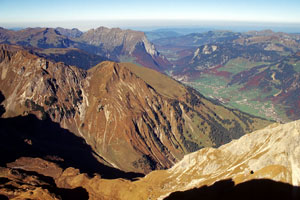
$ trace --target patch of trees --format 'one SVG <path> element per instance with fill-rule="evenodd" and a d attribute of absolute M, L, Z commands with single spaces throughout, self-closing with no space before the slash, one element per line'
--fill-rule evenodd
<path fill-rule="evenodd" d="M 185 138 L 183 134 L 182 135 L 181 133 L 180 138 L 182 142 L 182 143 L 188 152 L 194 152 L 200 149 L 201 147 L 196 143 Z"/>
<path fill-rule="evenodd" d="M 211 131 L 209 136 L 212 141 L 214 142 L 216 147 L 218 147 L 222 145 L 231 141 L 230 132 L 220 124 L 213 118 L 209 116 L 208 115 L 209 119 L 207 122 L 209 124 Z"/>
<path fill-rule="evenodd" d="M 25 103 L 25 107 L 32 109 L 33 111 L 37 111 L 41 112 L 42 116 L 42 120 L 46 120 L 48 117 L 49 119 L 49 117 L 48 113 L 45 112 L 44 107 L 41 106 L 37 104 L 32 100 L 26 99 Z"/>
<path fill-rule="evenodd" d="M 49 96 L 47 100 L 46 98 L 44 103 L 46 104 L 44 105 L 51 106 L 57 102 L 58 100 L 56 96 L 50 96 L 50 98 Z"/>
<path fill-rule="evenodd" d="M 151 170 L 155 170 L 157 166 L 157 163 L 151 156 L 143 154 L 141 158 L 133 162 L 132 164 L 135 168 L 140 169 L 150 168 Z"/>
<path fill-rule="evenodd" d="M 69 94 L 71 97 L 73 105 L 76 106 L 78 103 L 81 104 L 83 99 L 82 95 L 82 91 L 79 89 L 76 91 L 74 91 L 73 87 L 70 93 L 69 91 Z"/>
<path fill-rule="evenodd" d="M 154 116 L 155 119 L 159 126 L 161 123 L 158 115 L 151 107 L 151 111 Z"/>
<path fill-rule="evenodd" d="M 231 134 L 232 139 L 237 139 L 244 135 L 245 133 L 243 129 L 239 123 L 235 120 L 233 120 L 234 123 L 234 127 L 229 130 L 229 131 Z"/>
<path fill-rule="evenodd" d="M 179 105 L 179 101 L 177 100 L 173 100 L 171 103 L 171 105 L 174 109 L 175 113 L 175 117 L 178 122 L 181 118 L 182 120 L 182 111 Z"/>
<path fill-rule="evenodd" d="M 199 93 L 199 92 L 194 89 L 190 87 L 187 87 L 188 92 L 190 96 L 188 97 L 190 98 L 187 98 L 189 104 L 193 106 L 194 108 L 194 106 L 198 106 L 202 104 L 203 106 L 203 102 L 199 99 L 201 98 L 204 98 L 204 96 Z"/>
<path fill-rule="evenodd" d="M 247 115 L 249 116 L 244 116 L 246 115 L 242 113 L 235 110 L 233 110 L 234 115 L 235 115 L 246 125 L 247 129 L 250 127 L 248 126 L 254 122 L 254 120 L 250 118 L 253 116 Z"/>
<path fill-rule="evenodd" d="M 57 91 L 59 86 L 57 85 L 56 80 L 57 79 L 52 78 L 48 78 L 46 81 L 48 86 L 50 86 L 50 89 L 53 95 L 54 94 L 55 95 Z"/>

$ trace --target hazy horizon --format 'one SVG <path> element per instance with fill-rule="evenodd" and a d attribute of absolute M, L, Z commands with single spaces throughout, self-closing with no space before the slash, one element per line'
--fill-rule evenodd
<path fill-rule="evenodd" d="M 296 0 L 288 0 L 284 1 L 276 0 L 267 0 L 262 2 L 258 0 L 246 1 L 230 0 L 226 1 L 216 0 L 207 1 L 199 0 L 187 0 L 183 1 L 177 0 L 167 0 L 161 1 L 157 0 L 145 1 L 129 0 L 125 2 L 120 0 L 108 1 L 87 0 L 85 1 L 73 0 L 57 1 L 59 0 L 45 1 L 29 0 L 25 1 L 17 0 L 1 0 L 0 5 L 0 26 L 6 28 L 47 27 L 52 27 L 77 28 L 83 31 L 101 26 L 111 27 L 129 28 L 137 30 L 152 30 L 162 28 L 206 28 L 239 31 L 270 29 L 275 31 L 296 32 L 300 32 L 300 12 L 297 11 L 300 7 L 300 1 Z"/>
<path fill-rule="evenodd" d="M 156 21 L 151 21 L 147 20 L 139 21 L 138 22 L 134 20 L 130 21 L 128 20 L 124 21 L 90 21 L 80 22 L 76 21 L 58 22 L 49 22 L 47 23 L 43 22 L 37 23 L 39 22 L 29 22 L 24 24 L 14 23 L 0 23 L 0 27 L 15 30 L 29 28 L 44 27 L 55 28 L 60 27 L 69 29 L 76 28 L 82 31 L 86 31 L 92 29 L 102 26 L 110 28 L 114 28 L 129 29 L 143 31 L 153 31 L 161 29 L 184 29 L 188 30 L 189 29 L 194 30 L 198 29 L 199 31 L 218 30 L 224 30 L 231 31 L 244 32 L 254 30 L 258 31 L 263 30 L 270 29 L 273 31 L 277 32 L 300 33 L 300 24 L 286 23 L 265 23 L 251 22 L 217 21 L 162 21 L 164 20 Z"/>

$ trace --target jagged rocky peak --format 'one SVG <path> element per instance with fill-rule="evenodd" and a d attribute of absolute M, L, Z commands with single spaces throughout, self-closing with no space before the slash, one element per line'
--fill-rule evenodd
<path fill-rule="evenodd" d="M 130 30 L 123 30 L 119 28 L 111 28 L 111 29 L 104 27 L 100 27 L 95 29 L 91 29 L 83 34 L 81 38 L 88 43 L 97 46 L 101 45 L 107 50 L 113 51 L 115 47 L 122 46 L 122 51 L 126 52 L 131 55 L 135 48 L 136 44 L 140 42 L 144 42 L 144 41 L 149 43 L 145 36 L 143 32 Z"/>
<path fill-rule="evenodd" d="M 194 52 L 193 56 L 189 62 L 191 64 L 193 64 L 205 59 L 201 59 L 204 57 L 205 58 L 211 55 L 215 52 L 220 48 L 217 44 L 205 44 L 207 45 L 203 45 L 197 48 Z"/>
<path fill-rule="evenodd" d="M 76 28 L 69 29 L 61 28 L 63 27 L 58 27 L 54 29 L 62 35 L 73 38 L 77 38 L 81 36 L 83 33 L 83 32 Z"/>
<path fill-rule="evenodd" d="M 203 49 L 202 50 L 203 53 L 206 54 L 210 54 L 215 51 L 217 50 L 218 46 L 216 45 L 204 45 Z"/>
<path fill-rule="evenodd" d="M 127 61 L 133 59 L 135 62 L 147 67 L 160 71 L 170 66 L 171 65 L 167 59 L 163 56 L 158 53 L 154 45 L 150 42 L 148 40 L 144 33 L 144 32 L 129 30 L 123 30 L 119 28 L 112 28 L 100 27 L 96 29 L 92 29 L 84 33 L 80 38 L 80 40 L 88 44 L 103 48 L 104 52 L 105 52 L 107 57 L 111 59 L 120 61 L 124 60 Z"/>
<path fill-rule="evenodd" d="M 150 43 L 148 39 L 147 39 L 145 35 L 144 35 L 142 39 L 143 42 L 146 50 L 151 56 L 158 56 L 158 53 L 156 49 L 155 48 L 154 44 Z"/>
<path fill-rule="evenodd" d="M 17 50 L 15 51 L 6 51 L 9 52 L 5 54 L 1 53 L 1 58 L 4 54 L 4 60 L 0 63 L 1 71 L 1 90 L 6 98 L 4 103 L 7 111 L 3 116 L 11 117 L 23 114 L 29 111 L 40 112 L 41 116 L 46 117 L 46 114 L 54 120 L 59 122 L 62 118 L 63 111 L 57 106 L 65 107 L 65 110 L 73 110 L 75 98 L 79 98 L 75 91 L 81 88 L 80 82 L 84 77 L 86 73 L 78 68 L 70 66 L 66 66 L 62 63 L 54 63 L 31 54 L 24 50 Z M 12 82 L 15 87 L 10 87 Z M 72 93 L 76 93 L 72 97 Z"/>

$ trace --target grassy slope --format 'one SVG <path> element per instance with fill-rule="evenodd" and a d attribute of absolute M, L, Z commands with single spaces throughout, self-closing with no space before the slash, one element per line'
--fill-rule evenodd
<path fill-rule="evenodd" d="M 194 111 L 190 111 L 185 115 L 183 115 L 184 120 L 190 125 L 184 126 L 182 133 L 186 138 L 190 138 L 190 141 L 199 141 L 196 143 L 200 146 L 211 146 L 209 136 L 211 133 L 217 130 L 212 130 L 213 126 L 205 120 L 212 119 L 216 121 L 213 123 L 216 123 L 222 126 L 230 132 L 235 132 L 235 126 L 233 122 L 235 121 L 241 125 L 241 128 L 247 132 L 250 130 L 254 130 L 262 128 L 269 124 L 270 122 L 257 118 L 248 115 L 237 110 L 231 110 L 219 104 L 214 103 L 208 99 L 204 98 L 201 98 L 201 102 L 206 106 L 199 106 L 199 108 L 194 108 L 197 112 L 201 113 L 202 116 L 195 114 Z M 182 99 L 179 97 L 184 97 L 188 91 L 183 85 L 172 79 L 160 73 L 153 70 L 128 63 L 119 64 L 125 66 L 155 89 L 159 93 L 169 98 L 176 99 Z M 253 121 L 249 127 L 245 124 L 243 118 L 251 119 Z M 226 120 L 232 121 L 229 123 L 225 123 Z M 203 134 L 197 134 L 199 133 L 205 133 Z M 182 98 L 185 102 L 184 98 Z"/>
<path fill-rule="evenodd" d="M 224 104 L 232 108 L 236 108 L 244 112 L 257 116 L 273 120 L 279 120 L 283 121 L 287 120 L 282 107 L 280 107 L 277 105 L 273 105 L 271 101 L 264 98 L 274 95 L 280 91 L 274 88 L 273 87 L 272 91 L 266 93 L 262 93 L 259 89 L 245 90 L 241 90 L 243 86 L 237 84 L 231 85 L 227 85 L 230 80 L 223 77 L 217 76 L 213 74 L 202 74 L 201 77 L 196 80 L 186 83 L 199 91 L 205 96 L 217 99 Z M 250 62 L 245 59 L 239 58 L 228 61 L 226 65 L 218 69 L 218 71 L 226 71 L 232 73 L 231 76 L 240 72 L 251 68 L 257 66 L 268 63 L 256 62 Z"/>
<path fill-rule="evenodd" d="M 226 63 L 226 65 L 222 68 L 218 70 L 221 71 L 226 71 L 235 74 L 251 68 L 255 66 L 262 65 L 262 64 L 266 64 L 268 63 L 260 62 L 251 62 L 246 59 L 242 58 L 235 58 L 237 59 L 233 59 Z"/>
<path fill-rule="evenodd" d="M 183 96 L 186 92 L 186 90 L 184 86 L 176 81 L 156 71 L 152 70 L 148 68 L 138 66 L 131 63 L 121 63 L 119 64 L 126 67 L 129 69 L 142 79 L 148 84 L 152 86 L 157 92 L 167 97 L 172 98 L 177 98 Z"/>

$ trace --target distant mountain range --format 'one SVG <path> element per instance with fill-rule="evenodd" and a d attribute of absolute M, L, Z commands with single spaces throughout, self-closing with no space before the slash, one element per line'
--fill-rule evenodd
<path fill-rule="evenodd" d="M 300 51 L 300 34 L 275 33 L 269 30 L 264 31 L 254 31 L 243 33 L 237 33 L 225 31 L 212 31 L 204 33 L 197 33 L 175 37 L 152 40 L 158 49 L 173 63 L 173 68 L 169 70 L 169 74 L 175 78 L 197 89 L 206 96 L 213 98 L 228 106 L 240 109 L 246 112 L 256 115 L 280 121 L 288 121 L 300 118 L 297 92 L 299 85 L 298 81 L 299 71 L 299 62 L 298 55 Z"/>
<path fill-rule="evenodd" d="M 158 53 L 153 45 L 147 39 L 143 32 L 128 30 L 122 30 L 117 28 L 111 29 L 100 27 L 83 33 L 77 29 L 49 28 L 30 28 L 14 31 L 0 28 L 0 43 L 7 44 L 21 45 L 45 58 L 50 59 L 57 62 L 62 61 L 73 66 L 75 64 L 79 67 L 87 69 L 104 60 L 121 61 L 130 61 L 157 70 L 163 70 L 171 64 L 166 59 Z"/>

